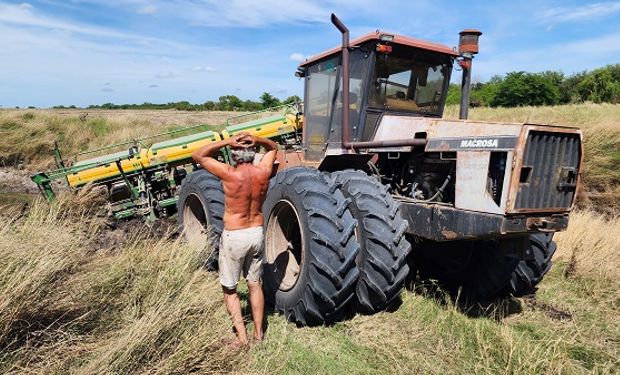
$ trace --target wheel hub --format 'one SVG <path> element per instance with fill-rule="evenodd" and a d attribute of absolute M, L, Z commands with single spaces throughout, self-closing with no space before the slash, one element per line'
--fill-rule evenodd
<path fill-rule="evenodd" d="M 303 257 L 303 235 L 300 227 L 299 216 L 293 205 L 289 202 L 285 200 L 281 200 L 275 206 L 270 215 L 267 226 L 265 236 L 266 271 L 270 273 L 269 277 L 274 280 L 279 289 L 286 292 L 295 286 L 301 272 L 301 265 Z"/>

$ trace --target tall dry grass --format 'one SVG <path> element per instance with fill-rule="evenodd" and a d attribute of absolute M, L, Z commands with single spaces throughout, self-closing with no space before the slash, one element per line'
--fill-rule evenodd
<path fill-rule="evenodd" d="M 123 374 L 134 373 L 344 373 L 458 373 L 513 374 L 552 373 L 614 373 L 620 370 L 620 316 L 617 303 L 620 282 L 618 238 L 608 234 L 618 231 L 618 220 L 607 220 L 591 212 L 575 212 L 568 231 L 559 235 L 556 265 L 541 284 L 536 299 L 498 301 L 495 306 L 485 307 L 486 314 L 472 316 L 448 297 L 403 291 L 403 303 L 396 312 L 361 316 L 327 327 L 297 328 L 278 315 L 268 315 L 266 343 L 240 352 L 227 344 L 234 337 L 216 277 L 200 269 L 202 256 L 169 236 L 151 237 L 141 225 L 131 226 L 128 233 L 120 229 L 109 231 L 87 211 L 89 198 L 79 196 L 75 199 L 62 199 L 52 205 L 38 201 L 24 214 L 16 211 L 3 218 L 0 233 L 0 328 L 0 373 L 36 373 Z"/>
<path fill-rule="evenodd" d="M 620 219 L 616 217 L 607 219 L 591 211 L 578 211 L 571 214 L 568 230 L 557 234 L 555 238 L 558 246 L 558 250 L 555 258 L 568 263 L 567 273 L 572 273 L 611 281 L 620 284 Z"/>
<path fill-rule="evenodd" d="M 236 352 L 227 343 L 234 337 L 227 314 L 222 305 L 220 288 L 215 276 L 202 271 L 200 255 L 175 239 L 150 237 L 145 233 L 119 233 L 128 237 L 120 241 L 104 241 L 111 236 L 99 220 L 91 220 L 92 214 L 79 198 L 63 198 L 51 205 L 38 200 L 24 216 L 16 211 L 3 218 L 0 233 L 0 373 L 85 373 L 92 374 L 226 372 L 239 365 L 245 354 Z M 133 227 L 132 231 L 140 231 L 141 225 Z"/>
<path fill-rule="evenodd" d="M 53 155 L 52 150 L 54 141 L 58 141 L 61 150 L 67 158 L 79 152 L 95 149 L 172 130 L 176 130 L 183 126 L 205 124 L 218 129 L 230 114 L 226 112 L 208 112 L 152 111 L 95 111 L 13 110 L 0 110 L 0 136 L 3 140 L 0 144 L 0 165 L 14 166 L 20 164 L 30 168 L 47 168 L 53 166 Z M 153 142 L 167 138 L 163 138 L 148 140 Z M 128 145 L 119 148 L 127 149 Z M 88 116 L 82 117 L 87 112 Z"/>

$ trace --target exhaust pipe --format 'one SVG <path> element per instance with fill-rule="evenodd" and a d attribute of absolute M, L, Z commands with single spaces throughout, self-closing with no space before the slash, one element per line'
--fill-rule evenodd
<path fill-rule="evenodd" d="M 349 96 L 349 29 L 340 21 L 336 15 L 332 13 L 331 16 L 331 21 L 334 25 L 342 34 L 342 44 L 341 48 L 342 58 L 341 70 L 342 76 L 342 124 L 341 139 L 342 147 L 346 149 L 351 149 L 349 131 L 349 105 L 350 107 Z"/>
<path fill-rule="evenodd" d="M 461 98 L 460 104 L 459 119 L 468 119 L 468 114 L 471 81 L 471 69 L 474 56 L 479 51 L 478 42 L 479 37 L 482 33 L 478 30 L 472 29 L 467 29 L 459 32 L 459 53 L 462 57 L 458 62 L 462 69 Z"/>

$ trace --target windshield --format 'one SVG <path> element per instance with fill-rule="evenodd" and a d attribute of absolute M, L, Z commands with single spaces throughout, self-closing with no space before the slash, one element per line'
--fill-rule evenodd
<path fill-rule="evenodd" d="M 370 86 L 369 106 L 378 108 L 436 114 L 441 114 L 445 83 L 449 78 L 451 67 L 451 61 L 446 61 L 445 57 L 441 59 L 434 58 L 428 53 L 409 48 L 399 48 L 395 46 L 393 54 L 377 54 L 373 82 Z"/>

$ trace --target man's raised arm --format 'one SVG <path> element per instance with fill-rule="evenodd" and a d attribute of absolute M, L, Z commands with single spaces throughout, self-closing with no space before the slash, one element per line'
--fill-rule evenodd
<path fill-rule="evenodd" d="M 272 171 L 274 163 L 276 159 L 277 155 L 278 145 L 272 140 L 260 137 L 252 136 L 252 140 L 255 145 L 264 147 L 266 150 L 266 152 L 259 163 L 259 167 L 266 169 L 270 172 Z"/>
<path fill-rule="evenodd" d="M 232 137 L 216 142 L 210 143 L 198 149 L 192 153 L 192 158 L 205 169 L 216 176 L 221 178 L 225 177 L 228 171 L 229 165 L 218 161 L 212 156 L 223 147 L 230 146 L 242 147 L 241 141 L 250 135 L 246 132 L 242 132 Z"/>

